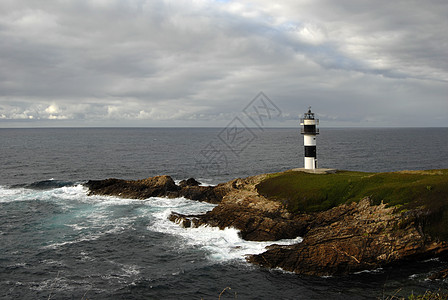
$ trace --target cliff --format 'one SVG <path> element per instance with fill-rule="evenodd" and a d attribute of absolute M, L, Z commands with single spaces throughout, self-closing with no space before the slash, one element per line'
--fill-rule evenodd
<path fill-rule="evenodd" d="M 370 198 L 365 198 L 358 203 L 344 204 L 324 212 L 315 214 L 303 239 L 302 243 L 290 246 L 274 246 L 262 254 L 249 257 L 247 261 L 271 268 L 279 267 L 285 270 L 307 275 L 333 275 L 378 268 L 393 263 L 432 257 L 440 254 L 448 249 L 446 243 L 435 240 L 423 233 L 415 215 L 396 214 L 394 209 L 383 204 L 372 206 Z"/>
<path fill-rule="evenodd" d="M 169 219 L 186 227 L 208 225 L 221 228 L 234 227 L 240 230 L 243 239 L 258 241 L 275 240 L 303 236 L 303 242 L 288 246 L 273 245 L 264 253 L 247 257 L 249 262 L 272 268 L 280 268 L 301 274 L 316 275 L 335 275 L 376 268 L 391 264 L 441 255 L 448 253 L 447 235 L 448 203 L 448 170 L 429 171 L 413 171 L 390 173 L 368 173 L 339 171 L 333 174 L 318 175 L 299 172 L 287 172 L 260 175 L 231 181 L 212 187 L 201 187 L 192 179 L 177 186 L 169 176 L 160 176 L 138 181 L 127 181 L 115 179 L 87 182 L 91 193 L 143 199 L 153 196 L 177 197 L 182 196 L 191 199 L 219 203 L 213 210 L 201 215 L 184 215 L 173 213 Z"/>

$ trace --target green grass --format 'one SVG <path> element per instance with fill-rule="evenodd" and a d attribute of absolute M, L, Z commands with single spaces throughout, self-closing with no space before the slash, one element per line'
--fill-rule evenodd
<path fill-rule="evenodd" d="M 370 173 L 347 171 L 339 171 L 333 174 L 314 174 L 291 171 L 273 174 L 257 185 L 258 192 L 270 199 L 280 201 L 285 204 L 289 211 L 293 213 L 304 212 L 316 212 L 326 210 L 344 203 L 357 202 L 367 196 L 371 198 L 374 204 L 384 203 L 396 207 L 401 211 L 424 207 L 431 211 L 431 219 L 426 221 L 428 232 L 438 236 L 443 232 L 442 236 L 448 238 L 448 169 L 442 170 L 380 173 Z"/>

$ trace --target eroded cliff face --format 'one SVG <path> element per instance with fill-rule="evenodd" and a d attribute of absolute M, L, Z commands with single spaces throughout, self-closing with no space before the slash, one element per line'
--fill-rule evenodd
<path fill-rule="evenodd" d="M 90 181 L 86 184 L 90 189 L 91 194 L 113 195 L 125 198 L 144 199 L 155 196 L 178 197 L 182 196 L 190 199 L 218 203 L 213 210 L 201 215 L 184 215 L 173 213 L 169 219 L 185 227 L 194 227 L 206 225 L 222 228 L 231 227 L 239 229 L 243 239 L 257 241 L 271 241 L 302 236 L 304 240 L 298 244 L 287 246 L 273 245 L 264 253 L 247 257 L 249 262 L 271 268 L 279 268 L 301 274 L 314 275 L 329 275 L 342 274 L 381 267 L 393 263 L 430 257 L 446 252 L 448 248 L 447 243 L 434 240 L 422 232 L 421 225 L 425 212 L 421 209 L 400 213 L 383 204 L 372 206 L 368 197 L 357 203 L 345 204 L 320 213 L 306 214 L 290 214 L 280 202 L 270 200 L 258 194 L 255 186 L 268 175 L 259 175 L 242 179 L 237 179 L 212 187 L 203 187 L 193 180 L 185 181 L 178 186 L 169 176 L 158 176 L 144 180 L 132 181 L 113 179 L 98 181 Z"/>
<path fill-rule="evenodd" d="M 443 242 L 437 242 L 422 233 L 419 222 L 414 213 L 401 214 L 395 213 L 394 208 L 388 208 L 383 204 L 376 206 L 370 206 L 370 199 L 366 198 L 357 203 L 339 206 L 324 212 L 315 214 L 309 226 L 309 231 L 304 235 L 302 243 L 290 246 L 275 246 L 264 253 L 248 257 L 249 262 L 272 268 L 278 267 L 288 271 L 311 275 L 327 275 L 344 274 L 357 271 L 381 267 L 396 262 L 431 257 L 447 250 L 447 244 Z"/>

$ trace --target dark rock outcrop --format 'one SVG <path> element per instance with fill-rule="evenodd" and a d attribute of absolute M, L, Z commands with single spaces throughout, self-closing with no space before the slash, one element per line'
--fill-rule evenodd
<path fill-rule="evenodd" d="M 179 184 L 180 187 L 193 186 L 199 186 L 201 183 L 197 181 L 197 180 L 193 178 L 190 178 L 186 180 L 182 180 Z"/>
<path fill-rule="evenodd" d="M 171 221 L 181 224 L 184 227 L 197 227 L 202 225 L 206 225 L 216 227 L 223 229 L 227 227 L 233 227 L 240 230 L 240 234 L 243 239 L 253 241 L 274 241 L 282 239 L 291 239 L 303 235 L 308 224 L 306 218 L 298 218 L 280 211 L 276 211 L 272 212 L 251 208 L 245 205 L 238 204 L 230 205 L 218 205 L 213 210 L 201 215 L 184 215 L 176 213 L 172 213 L 169 217 Z M 250 202 L 250 199 L 245 200 Z"/>
<path fill-rule="evenodd" d="M 180 189 L 175 183 L 173 179 L 169 176 L 158 176 L 145 179 L 133 181 L 112 178 L 104 180 L 90 180 L 85 184 L 90 190 L 89 194 L 116 196 L 124 198 L 145 199 L 150 197 L 171 196 L 175 197 Z"/>
<path fill-rule="evenodd" d="M 200 183 L 191 178 L 183 182 L 178 186 L 170 176 L 163 175 L 140 180 L 124 180 L 120 179 L 90 180 L 85 184 L 89 189 L 89 195 L 102 195 L 115 196 L 123 198 L 144 199 L 151 197 L 168 197 L 172 198 L 179 197 L 184 197 L 188 199 L 208 202 L 213 203 L 219 203 L 228 190 L 221 185 L 215 186 L 199 186 Z"/>
<path fill-rule="evenodd" d="M 316 214 L 309 226 L 310 230 L 304 235 L 302 243 L 289 246 L 274 246 L 264 253 L 248 257 L 248 261 L 257 264 L 271 268 L 281 268 L 285 270 L 308 275 L 328 275 L 345 274 L 357 271 L 381 267 L 390 264 L 410 260 L 421 259 L 439 254 L 448 250 L 448 245 L 443 242 L 436 242 L 423 234 L 416 219 L 409 213 L 407 217 L 394 212 L 394 208 L 388 208 L 383 204 L 376 206 L 371 206 L 368 197 L 357 203 L 342 205 L 321 213 Z"/>
<path fill-rule="evenodd" d="M 428 279 L 433 280 L 442 280 L 448 278 L 448 269 L 443 269 L 443 270 L 436 272 L 432 274 L 428 277 Z"/>

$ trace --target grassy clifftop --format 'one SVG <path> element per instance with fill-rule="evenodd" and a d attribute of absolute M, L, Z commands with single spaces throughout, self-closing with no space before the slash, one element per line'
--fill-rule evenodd
<path fill-rule="evenodd" d="M 399 211 L 404 211 L 419 208 L 429 212 L 430 217 L 426 222 L 426 231 L 432 235 L 448 240 L 448 169 L 440 170 L 416 171 L 407 171 L 384 173 L 371 173 L 347 171 L 339 171 L 333 174 L 320 175 L 294 171 L 272 174 L 256 186 L 259 193 L 270 199 L 279 201 L 285 204 L 289 211 L 294 213 L 303 212 L 316 212 L 326 210 L 344 203 L 357 202 L 365 197 L 370 197 L 375 205 L 382 201 L 391 206 L 397 207 Z"/>

